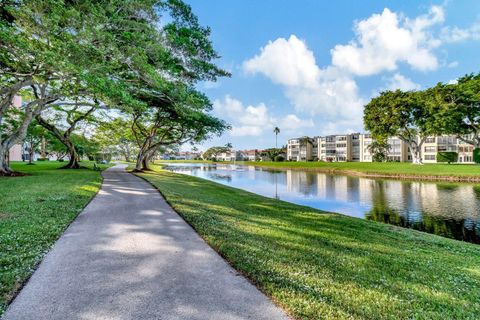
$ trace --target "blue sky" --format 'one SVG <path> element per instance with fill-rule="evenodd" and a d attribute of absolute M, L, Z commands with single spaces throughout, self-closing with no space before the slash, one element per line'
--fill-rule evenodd
<path fill-rule="evenodd" d="M 232 78 L 222 78 L 216 83 L 205 83 L 198 85 L 214 102 L 214 114 L 230 123 L 232 130 L 199 146 L 202 149 L 231 142 L 236 149 L 273 147 L 275 143 L 274 126 L 280 126 L 279 144 L 292 137 L 307 135 L 311 136 L 356 131 L 363 131 L 362 119 L 363 105 L 382 90 L 399 88 L 406 90 L 423 89 L 440 81 L 449 82 L 466 73 L 480 72 L 480 0 L 426 1 L 379 1 L 369 0 L 361 1 L 273 0 L 254 1 L 250 0 L 187 0 L 203 25 L 211 26 L 214 46 L 222 57 L 216 63 L 232 73 Z"/>

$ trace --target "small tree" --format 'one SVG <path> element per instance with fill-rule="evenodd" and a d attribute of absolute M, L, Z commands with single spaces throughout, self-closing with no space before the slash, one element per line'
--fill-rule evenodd
<path fill-rule="evenodd" d="M 375 140 L 367 147 L 369 152 L 372 154 L 372 161 L 375 162 L 383 162 L 387 161 L 388 152 L 390 148 L 390 145 L 388 144 L 386 139 L 382 139 L 384 140 Z"/>
<path fill-rule="evenodd" d="M 266 157 L 267 158 L 271 161 L 277 161 L 277 157 L 281 156 L 284 160 L 285 157 L 283 156 L 287 153 L 286 152 L 284 148 L 268 148 L 270 149 L 265 149 L 261 154 L 262 157 Z"/>
<path fill-rule="evenodd" d="M 40 144 L 46 133 L 44 128 L 39 125 L 36 121 L 33 121 L 29 126 L 27 130 L 25 141 L 28 145 L 29 160 L 29 164 L 32 165 L 33 163 L 33 159 L 34 155 L 39 149 Z"/>
<path fill-rule="evenodd" d="M 211 160 L 216 160 L 219 154 L 230 151 L 232 146 L 231 143 L 228 143 L 224 146 L 215 146 L 208 149 L 202 155 L 204 159 Z"/>
<path fill-rule="evenodd" d="M 453 162 L 457 162 L 458 160 L 458 153 L 456 152 L 438 152 L 437 155 L 437 162 L 446 162 L 449 164 Z"/>

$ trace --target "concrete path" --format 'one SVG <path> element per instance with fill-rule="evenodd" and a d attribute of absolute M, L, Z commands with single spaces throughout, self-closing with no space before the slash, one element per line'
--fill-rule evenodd
<path fill-rule="evenodd" d="M 124 171 L 125 165 L 118 165 L 103 172 L 104 182 L 100 192 L 60 238 L 4 315 L 4 320 L 23 319 L 183 319 L 287 319 L 284 313 L 252 285 L 234 270 L 198 236 L 194 230 L 172 210 L 158 192 L 145 181 Z"/>

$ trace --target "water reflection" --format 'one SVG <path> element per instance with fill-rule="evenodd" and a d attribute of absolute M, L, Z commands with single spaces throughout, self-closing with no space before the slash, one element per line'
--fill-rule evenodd
<path fill-rule="evenodd" d="M 442 236 L 476 243 L 480 243 L 480 186 L 469 184 L 458 184 L 374 179 L 291 170 L 279 171 L 237 165 L 175 164 L 165 168 L 196 176 L 253 192 L 258 194 L 320 209 L 344 214 L 436 234 Z"/>

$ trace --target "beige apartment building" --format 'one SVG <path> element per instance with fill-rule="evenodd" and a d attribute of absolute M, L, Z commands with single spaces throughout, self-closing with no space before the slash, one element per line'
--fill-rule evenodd
<path fill-rule="evenodd" d="M 473 145 L 468 144 L 455 136 L 441 135 L 443 136 L 432 137 L 428 137 L 425 141 L 422 147 L 422 158 L 423 162 L 428 163 L 437 163 L 437 152 L 458 152 L 458 163 L 474 163 L 473 158 Z"/>
<path fill-rule="evenodd" d="M 307 161 L 318 160 L 318 143 L 315 138 L 311 138 L 306 136 L 304 137 L 289 139 L 287 142 L 287 160 L 292 161 Z M 313 150 L 316 150 L 316 154 L 314 154 Z"/>
<path fill-rule="evenodd" d="M 287 143 L 287 160 L 294 161 L 309 161 L 342 162 L 372 162 L 372 155 L 369 150 L 369 146 L 374 140 L 370 134 L 351 133 L 353 134 L 333 135 L 312 138 L 306 137 L 290 139 Z M 421 158 L 424 163 L 436 163 L 438 152 L 458 152 L 458 163 L 473 163 L 473 146 L 466 143 L 454 136 L 444 135 L 435 137 L 428 137 L 423 144 L 421 150 Z M 390 149 L 387 154 L 388 161 L 409 162 L 413 161 L 409 146 L 397 137 L 389 137 L 388 142 Z"/>
<path fill-rule="evenodd" d="M 8 160 L 11 161 L 22 161 L 23 148 L 21 143 L 17 144 L 16 144 L 11 148 L 10 149 L 8 155 Z M 12 103 L 14 107 L 20 108 L 22 104 L 22 98 L 19 96 L 15 96 L 13 99 Z"/>

